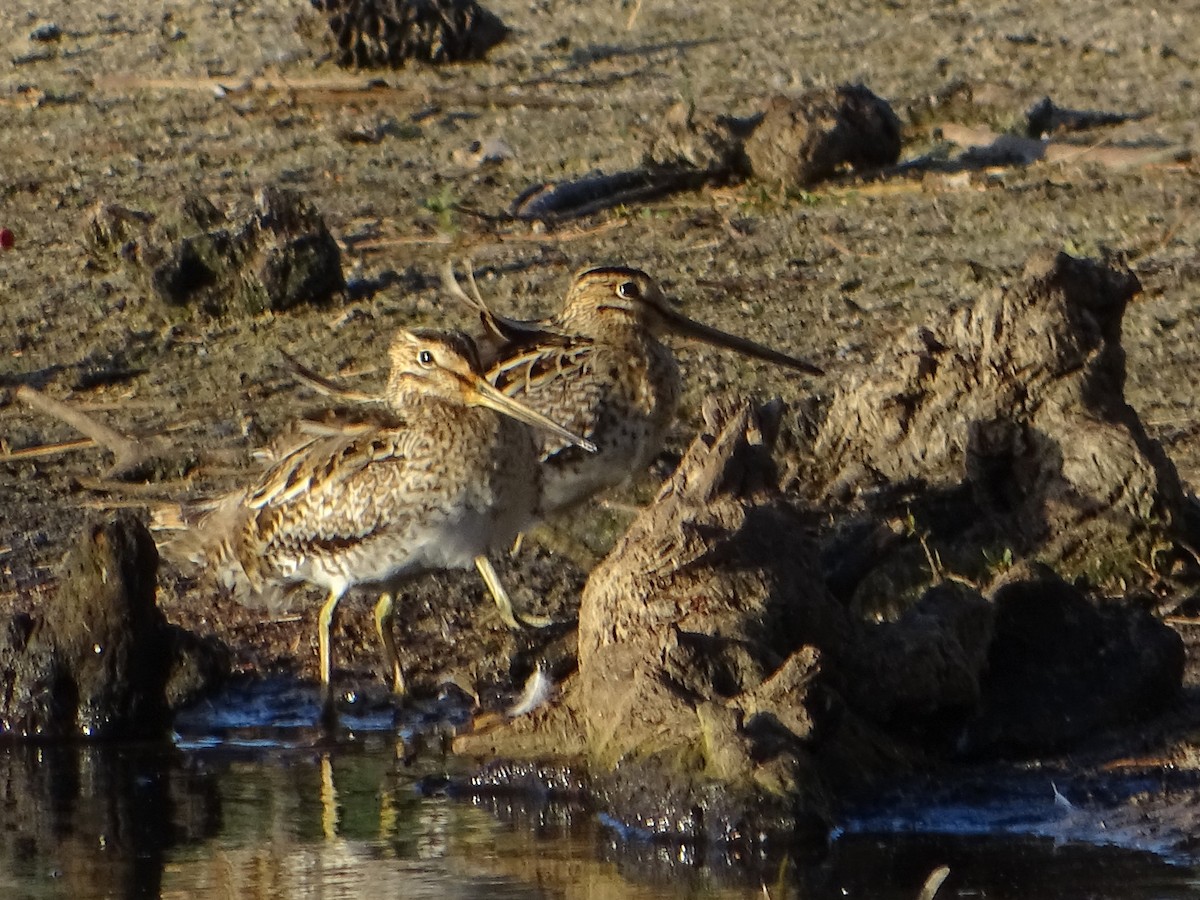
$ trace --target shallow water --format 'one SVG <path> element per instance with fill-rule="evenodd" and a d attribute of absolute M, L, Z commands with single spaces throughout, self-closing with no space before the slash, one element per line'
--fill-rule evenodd
<path fill-rule="evenodd" d="M 316 705 L 304 690 L 278 687 L 265 692 L 236 693 L 180 722 L 177 741 L 169 746 L 0 746 L 0 897 L 148 897 L 447 897 L 530 898 L 823 897 L 916 898 L 928 874 L 943 864 L 951 870 L 937 897 L 1037 898 L 1078 897 L 1164 898 L 1196 896 L 1200 873 L 1193 863 L 1142 850 L 1041 836 L 1035 823 L 1046 797 L 1013 795 L 1009 807 L 994 802 L 977 807 L 878 808 L 852 817 L 826 848 L 779 848 L 777 855 L 742 858 L 719 852 L 623 841 L 586 811 L 537 801 L 453 798 L 435 787 L 452 760 L 427 751 L 412 765 L 413 728 L 395 728 L 383 712 L 347 718 L 333 740 L 312 727 Z M 1048 803 L 1069 818 L 1074 810 L 1052 795 Z"/>

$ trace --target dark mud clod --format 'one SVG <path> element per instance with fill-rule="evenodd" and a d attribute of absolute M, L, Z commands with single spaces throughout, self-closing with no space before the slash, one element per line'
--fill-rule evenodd
<path fill-rule="evenodd" d="M 901 124 L 889 104 L 862 85 L 810 91 L 799 97 L 778 96 L 769 101 L 762 120 L 745 142 L 745 150 L 755 179 L 797 190 L 806 188 L 847 168 L 859 171 L 893 164 L 898 160 L 901 148 Z"/>
<path fill-rule="evenodd" d="M 1179 635 L 1147 612 L 1119 604 L 1098 605 L 1042 566 L 1022 578 L 1009 578 L 994 591 L 995 634 L 990 647 L 980 706 L 964 733 L 961 745 L 965 753 L 1016 756 L 1057 751 L 1096 731 L 1144 718 L 1170 703 L 1177 695 L 1184 668 L 1184 645 Z"/>
<path fill-rule="evenodd" d="M 148 214 L 111 205 L 97 206 L 89 221 L 89 241 L 95 258 L 114 256 L 141 269 L 153 291 L 170 307 L 198 307 L 210 315 L 249 314 L 284 310 L 303 303 L 325 304 L 345 290 L 339 247 L 316 208 L 294 192 L 266 187 L 255 197 L 255 212 L 241 223 L 231 222 L 208 198 L 191 196 L 184 199 L 178 224 L 163 223 Z"/>
<path fill-rule="evenodd" d="M 336 46 L 336 60 L 339 66 L 358 68 L 401 68 L 410 60 L 431 63 L 444 63 L 479 60 L 508 35 L 508 29 L 498 17 L 472 0 L 312 0 L 312 5 L 327 16 L 328 26 Z"/>
<path fill-rule="evenodd" d="M 30 738 L 81 737 L 111 739 L 164 737 L 169 726 L 171 708 L 166 691 L 181 658 L 190 660 L 189 666 L 213 674 L 217 666 L 201 660 L 207 655 L 216 660 L 210 648 L 177 656 L 176 650 L 188 646 L 156 607 L 157 550 L 147 528 L 131 515 L 121 515 L 109 522 L 85 526 L 81 539 L 64 561 L 60 589 L 32 616 L 14 617 L 0 645 L 0 723 L 3 735 Z M 197 681 L 174 677 L 173 697 L 194 696 L 201 689 Z"/>
<path fill-rule="evenodd" d="M 815 90 L 798 97 L 777 96 L 767 101 L 765 111 L 745 117 L 703 114 L 684 104 L 674 104 L 650 137 L 640 169 L 615 173 L 593 173 L 571 181 L 531 186 L 510 205 L 510 214 L 521 219 L 553 220 L 587 215 L 614 206 L 644 203 L 673 193 L 752 179 L 767 185 L 780 185 L 787 190 L 800 190 L 848 170 L 861 171 L 895 163 L 901 151 L 900 121 L 887 102 L 859 84 L 830 90 Z"/>
<path fill-rule="evenodd" d="M 807 830 L 829 820 L 832 801 L 811 749 L 812 736 L 824 728 L 846 735 L 840 724 L 828 722 L 823 656 L 816 646 L 839 646 L 847 640 L 851 623 L 822 587 L 815 547 L 798 513 L 776 497 L 770 446 L 780 411 L 775 405 L 759 412 L 746 406 L 708 409 L 709 428 L 696 440 L 654 504 L 642 512 L 589 579 L 580 605 L 579 672 L 564 684 L 562 701 L 488 733 L 464 736 L 457 745 L 464 752 L 522 758 L 545 756 L 588 760 L 598 803 L 615 819 L 664 837 L 754 841 L 756 835 Z M 853 739 L 841 742 L 847 758 L 853 755 Z"/>

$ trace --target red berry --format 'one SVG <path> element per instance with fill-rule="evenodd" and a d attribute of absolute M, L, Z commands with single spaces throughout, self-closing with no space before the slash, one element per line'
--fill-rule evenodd
<path fill-rule="evenodd" d="M 7 228 L 2 228 L 0 231 L 0 248 L 6 250 L 10 249 L 14 246 L 15 240 L 13 232 Z"/>

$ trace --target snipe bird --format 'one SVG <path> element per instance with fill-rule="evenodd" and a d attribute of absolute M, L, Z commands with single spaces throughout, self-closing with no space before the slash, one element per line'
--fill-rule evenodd
<path fill-rule="evenodd" d="M 400 578 L 431 570 L 477 566 L 488 581 L 487 552 L 507 547 L 538 512 L 542 479 L 531 428 L 547 431 L 568 446 L 592 445 L 485 382 L 473 341 L 458 332 L 400 331 L 390 347 L 391 370 L 386 390 L 387 407 L 352 420 L 314 425 L 289 448 L 277 453 L 273 464 L 256 482 L 217 501 L 186 540 L 188 556 L 216 567 L 222 581 L 244 602 L 275 603 L 289 584 L 306 581 L 327 591 L 319 616 L 319 656 L 324 720 L 333 719 L 331 632 L 338 603 L 351 586 L 368 584 L 385 588 L 373 610 L 393 691 L 403 695 L 405 687 L 392 629 L 393 595 L 387 587 Z"/>
<path fill-rule="evenodd" d="M 817 365 L 695 321 L 673 309 L 653 278 L 641 270 L 618 265 L 584 269 L 575 276 L 561 311 L 548 319 L 522 322 L 494 314 L 474 290 L 472 298 L 456 285 L 450 266 L 442 273 L 448 289 L 477 310 L 487 332 L 482 350 L 488 378 L 502 393 L 531 407 L 597 445 L 596 453 L 586 453 L 557 436 L 537 434 L 544 471 L 542 510 L 546 515 L 570 508 L 605 489 L 615 487 L 646 467 L 661 450 L 667 430 L 676 414 L 681 392 L 681 376 L 674 354 L 660 339 L 668 333 L 695 339 L 812 375 L 824 374 Z"/>

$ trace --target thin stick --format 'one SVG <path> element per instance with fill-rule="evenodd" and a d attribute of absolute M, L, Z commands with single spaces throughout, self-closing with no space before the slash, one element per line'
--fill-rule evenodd
<path fill-rule="evenodd" d="M 370 238 L 352 242 L 353 250 L 374 250 L 400 246 L 417 245 L 450 245 L 455 239 L 448 235 L 434 235 L 429 237 L 411 236 L 405 236 Z"/>
<path fill-rule="evenodd" d="M 141 500 L 124 500 L 112 498 L 104 499 L 87 499 L 79 501 L 75 504 L 78 508 L 105 511 L 121 509 L 142 509 L 147 507 L 151 501 L 147 499 Z"/>
<path fill-rule="evenodd" d="M 61 420 L 111 451 L 117 459 L 109 471 L 109 475 L 116 476 L 129 472 L 153 457 L 156 453 L 141 442 L 130 439 L 101 423 L 85 413 L 38 391 L 27 385 L 20 385 L 16 391 L 16 397 L 34 409 Z"/>
<path fill-rule="evenodd" d="M 140 484 L 132 484 L 118 480 L 81 476 L 76 479 L 80 487 L 90 491 L 106 493 L 114 493 L 129 497 L 145 497 L 140 505 L 145 505 L 146 500 L 169 500 L 191 489 L 195 481 L 194 476 L 167 482 L 159 482 Z"/>
<path fill-rule="evenodd" d="M 596 101 L 580 97 L 550 96 L 528 91 L 512 92 L 496 90 L 414 89 L 395 83 L 382 83 L 376 78 L 348 76 L 344 77 L 284 78 L 266 76 L 232 75 L 225 77 L 147 77 L 119 74 L 96 76 L 93 80 L 93 90 L 126 93 L 137 91 L 173 91 L 210 93 L 221 96 L 255 93 L 277 93 L 312 101 L 343 102 L 346 94 L 367 98 L 378 97 L 382 103 L 394 104 L 405 100 L 417 103 L 451 106 L 551 109 L 565 107 L 586 110 L 596 109 Z"/>
<path fill-rule="evenodd" d="M 471 291 L 471 295 L 480 307 L 485 307 L 486 305 L 478 288 L 473 272 L 473 262 L 469 257 L 464 260 L 466 268 L 466 274 L 468 285 Z"/>
<path fill-rule="evenodd" d="M 477 250 L 481 248 L 501 247 L 506 244 L 531 243 L 558 244 L 570 242 L 604 234 L 611 231 L 629 227 L 629 222 L 625 220 L 611 220 L 586 229 L 566 229 L 550 233 L 510 234 L 491 234 L 486 236 L 491 240 L 468 243 Z M 411 237 L 405 236 L 372 238 L 354 242 L 354 249 L 370 251 L 396 246 L 415 245 L 446 245 L 454 243 L 454 239 L 439 235 L 430 237 Z M 468 210 L 459 210 L 469 214 Z"/>
<path fill-rule="evenodd" d="M 0 461 L 6 461 L 41 457 L 55 455 L 72 450 L 95 446 L 97 442 L 88 436 L 80 439 L 30 447 L 0 453 Z"/>
<path fill-rule="evenodd" d="M 632 30 L 642 7 L 642 0 L 635 0 L 632 10 L 627 20 L 626 25 L 626 30 Z"/>

